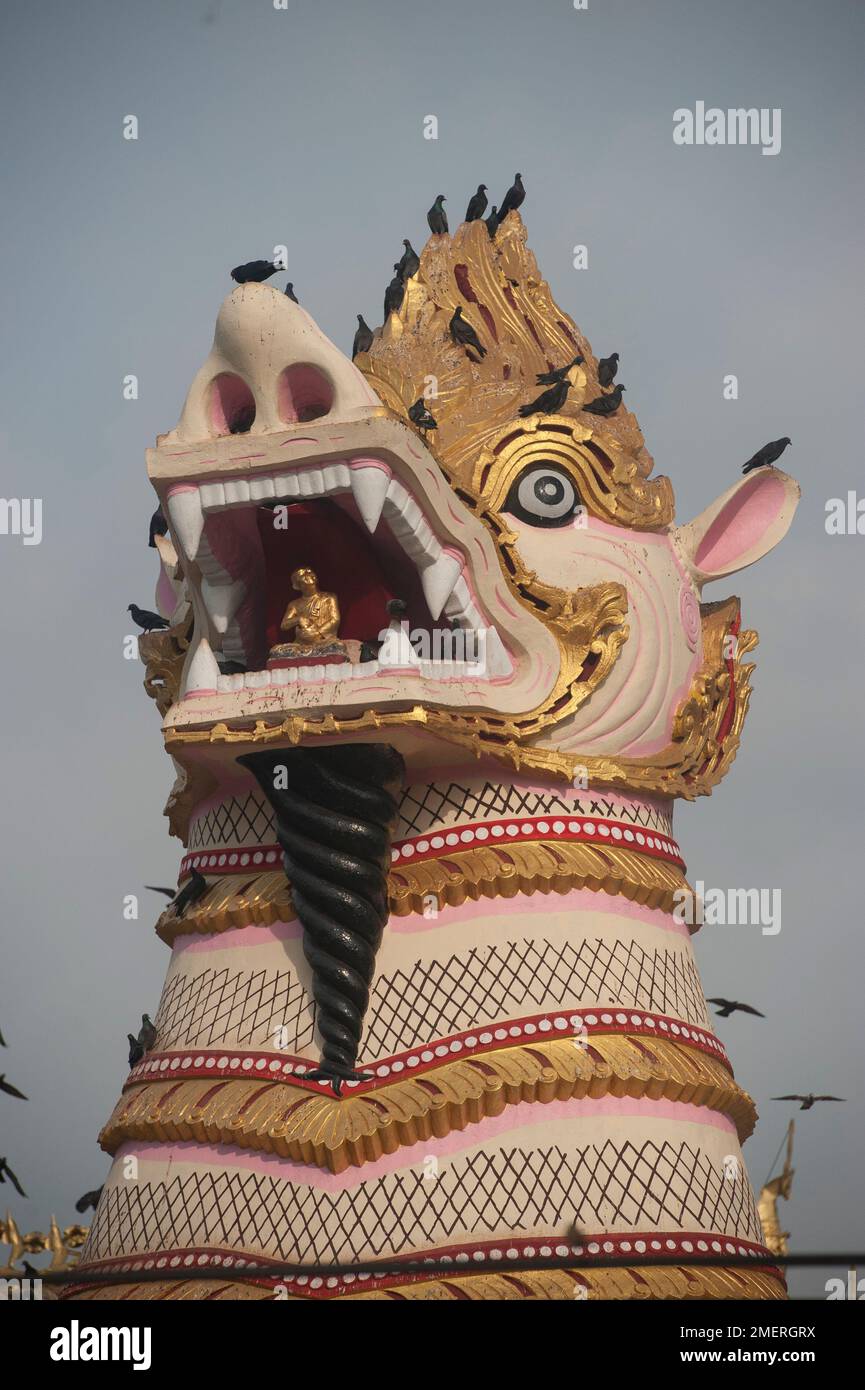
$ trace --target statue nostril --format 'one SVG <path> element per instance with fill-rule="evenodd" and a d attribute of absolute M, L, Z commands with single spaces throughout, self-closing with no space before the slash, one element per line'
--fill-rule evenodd
<path fill-rule="evenodd" d="M 250 388 L 242 378 L 232 373 L 221 373 L 211 382 L 209 394 L 209 412 L 211 427 L 220 435 L 245 433 L 251 428 L 256 416 L 255 400 Z"/>
<path fill-rule="evenodd" d="M 277 401 L 280 418 L 290 424 L 312 421 L 327 415 L 333 407 L 334 395 L 333 385 L 324 372 L 314 365 L 301 363 L 285 368 L 280 375 L 277 390 Z"/>

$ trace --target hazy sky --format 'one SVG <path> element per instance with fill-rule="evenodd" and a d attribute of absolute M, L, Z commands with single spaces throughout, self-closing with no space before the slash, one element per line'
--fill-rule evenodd
<path fill-rule="evenodd" d="M 169 953 L 151 931 L 161 902 L 142 892 L 140 921 L 123 920 L 122 895 L 175 879 L 181 850 L 160 814 L 173 777 L 139 665 L 122 658 L 129 601 L 152 605 L 156 558 L 145 542 L 153 501 L 142 452 L 176 422 L 187 387 L 207 353 L 230 267 L 287 243 L 296 293 L 329 336 L 348 350 L 359 311 L 375 326 L 402 237 L 424 244 L 426 207 L 444 190 L 454 225 L 479 180 L 497 203 L 519 168 L 529 191 L 522 211 L 544 276 L 599 352 L 620 351 L 627 391 L 659 470 L 672 476 L 683 522 L 736 480 L 740 463 L 769 438 L 793 436 L 784 465 L 803 483 L 804 497 L 788 539 L 755 569 L 706 590 L 707 600 L 741 593 L 745 622 L 761 631 L 753 702 L 738 763 L 714 797 L 676 811 L 691 881 L 783 891 L 782 932 L 704 926 L 695 943 L 707 993 L 745 998 L 768 1016 L 718 1022 L 741 1083 L 755 1096 L 762 1118 L 744 1150 L 755 1188 L 764 1180 L 792 1109 L 769 1097 L 811 1088 L 849 1097 L 797 1117 L 796 1184 L 782 1216 L 797 1250 L 865 1248 L 862 1184 L 862 582 L 865 536 L 825 534 L 825 500 L 864 487 L 861 465 L 863 5 L 849 0 L 591 0 L 583 13 L 568 0 L 290 0 L 284 12 L 267 0 L 53 0 L 8 4 L 0 21 L 4 363 L 0 433 L 3 496 L 43 498 L 42 544 L 1 535 L 4 912 L 0 1022 L 9 1046 L 0 1065 L 31 1101 L 0 1098 L 0 1145 L 31 1197 L 11 1204 L 23 1230 L 75 1220 L 74 1198 L 102 1181 L 109 1163 L 94 1143 L 126 1076 L 126 1031 L 157 1006 Z M 782 150 L 773 158 L 754 147 L 678 147 L 672 140 L 674 109 L 696 105 L 782 109 Z M 821 1293 L 828 1271 L 796 1278 L 793 1288 Z M 723 374 L 738 374 L 739 400 L 723 399 Z M 574 244 L 589 246 L 589 270 L 572 269 Z M 139 400 L 123 400 L 122 377 L 139 376 Z M 139 140 L 121 138 L 127 114 L 139 117 Z M 423 139 L 423 118 L 438 116 L 439 140 Z"/>

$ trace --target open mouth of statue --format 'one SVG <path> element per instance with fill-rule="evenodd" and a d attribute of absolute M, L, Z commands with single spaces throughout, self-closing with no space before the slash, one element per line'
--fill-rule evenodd
<path fill-rule="evenodd" d="M 178 483 L 168 488 L 167 505 L 193 599 L 195 625 L 181 695 L 186 700 L 248 692 L 291 706 L 351 706 L 357 697 L 363 705 L 429 696 L 429 683 L 470 684 L 475 699 L 483 703 L 482 688 L 508 685 L 517 667 L 477 591 L 466 550 L 439 541 L 424 507 L 384 461 L 365 459 L 199 483 Z"/>

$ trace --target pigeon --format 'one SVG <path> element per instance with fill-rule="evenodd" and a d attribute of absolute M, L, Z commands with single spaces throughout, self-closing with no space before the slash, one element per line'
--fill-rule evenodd
<path fill-rule="evenodd" d="M 475 331 L 469 323 L 462 318 L 462 308 L 458 305 L 451 318 L 449 325 L 449 329 L 452 340 L 459 346 L 470 347 L 480 354 L 481 359 L 486 355 L 486 350 L 480 342 Z"/>
<path fill-rule="evenodd" d="M 0 1091 L 14 1097 L 26 1100 L 28 1099 L 23 1093 L 5 1079 L 5 1074 L 0 1074 Z"/>
<path fill-rule="evenodd" d="M 103 1189 L 104 1185 L 99 1188 L 85 1193 L 75 1202 L 75 1210 L 82 1214 L 91 1208 L 95 1211 Z"/>
<path fill-rule="evenodd" d="M 170 626 L 168 621 L 154 612 L 140 608 L 134 604 L 130 604 L 127 611 L 131 614 L 133 621 L 145 632 L 166 629 Z"/>
<path fill-rule="evenodd" d="M 230 273 L 231 278 L 239 284 L 250 282 L 260 283 L 267 279 L 282 268 L 271 261 L 261 260 L 257 260 L 234 267 Z"/>
<path fill-rule="evenodd" d="M 416 426 L 425 432 L 430 429 L 437 429 L 437 422 L 427 407 L 422 396 L 409 408 L 408 416 Z"/>
<path fill-rule="evenodd" d="M 513 184 L 506 194 L 500 208 L 499 219 L 503 220 L 509 212 L 518 209 L 523 203 L 525 196 L 525 190 L 522 183 L 522 175 L 518 171 L 515 175 Z"/>
<path fill-rule="evenodd" d="M 443 202 L 446 201 L 445 195 L 438 195 L 433 205 L 429 210 L 427 216 L 428 225 L 433 234 L 447 234 L 449 230 L 447 216 L 442 206 Z"/>
<path fill-rule="evenodd" d="M 476 192 L 469 201 L 465 216 L 465 222 L 471 222 L 482 219 L 484 213 L 487 207 L 488 201 L 486 194 L 487 185 L 479 184 Z"/>
<path fill-rule="evenodd" d="M 523 419 L 536 413 L 551 414 L 558 412 L 564 404 L 572 383 L 565 377 L 545 391 L 533 401 L 520 407 L 519 414 Z"/>
<path fill-rule="evenodd" d="M 175 916 L 182 916 L 186 908 L 196 902 L 207 890 L 208 886 L 206 878 L 194 866 L 191 870 L 191 877 L 187 883 L 174 899 L 172 905 Z"/>
<path fill-rule="evenodd" d="M 386 289 L 384 303 L 384 317 L 385 321 L 389 318 L 390 314 L 398 311 L 402 303 L 405 291 L 397 262 L 394 266 L 395 274 Z"/>
<path fill-rule="evenodd" d="M 414 250 L 409 240 L 403 239 L 404 252 L 398 264 L 398 272 L 404 282 L 413 277 L 418 271 L 420 264 L 420 260 L 417 254 Z"/>
<path fill-rule="evenodd" d="M 145 1013 L 142 1016 L 142 1024 L 138 1036 L 137 1041 L 143 1048 L 145 1052 L 152 1050 L 157 1040 L 157 1031 L 149 1015 Z"/>
<path fill-rule="evenodd" d="M 719 1006 L 716 1017 L 728 1017 L 735 1011 L 740 1011 L 761 1017 L 766 1017 L 761 1012 L 746 1004 L 736 1001 L 732 1001 L 722 997 L 709 998 L 707 1002 L 715 1004 Z"/>
<path fill-rule="evenodd" d="M 600 359 L 598 365 L 598 380 L 600 385 L 604 388 L 608 388 L 612 385 L 618 370 L 619 354 L 616 352 L 605 358 Z"/>
<path fill-rule="evenodd" d="M 608 416 L 614 414 L 621 404 L 621 396 L 625 389 L 624 385 L 618 384 L 610 393 L 601 396 L 582 406 L 583 411 L 601 416 Z"/>
<path fill-rule="evenodd" d="M 129 1045 L 128 1058 L 128 1064 L 131 1071 L 142 1059 L 144 1055 L 144 1049 L 136 1037 L 129 1032 L 127 1035 Z"/>
<path fill-rule="evenodd" d="M 360 352 L 368 352 L 372 345 L 374 338 L 373 332 L 365 321 L 362 315 L 357 315 L 358 325 L 353 341 L 352 354 L 352 359 L 356 358 Z"/>
<path fill-rule="evenodd" d="M 741 473 L 745 474 L 757 468 L 774 464 L 791 442 L 790 437 L 784 437 L 766 444 L 751 457 L 743 466 Z"/>
<path fill-rule="evenodd" d="M 490 215 L 485 220 L 485 224 L 487 228 L 490 238 L 494 239 L 501 220 L 499 216 L 497 207 L 493 205 Z"/>
<path fill-rule="evenodd" d="M 537 374 L 536 379 L 537 384 L 553 385 L 562 381 L 570 370 L 574 367 L 580 365 L 584 362 L 584 358 L 581 354 L 577 354 L 570 363 L 566 364 L 560 368 Z"/>
<path fill-rule="evenodd" d="M 284 292 L 286 296 L 296 304 L 299 302 L 294 292 L 293 283 L 288 281 Z"/>
<path fill-rule="evenodd" d="M 8 1164 L 5 1157 L 0 1157 L 0 1183 L 5 1183 L 7 1176 L 12 1184 L 20 1195 L 26 1198 L 27 1194 L 23 1190 L 17 1177 Z"/>
<path fill-rule="evenodd" d="M 177 890 L 174 888 L 157 886 L 153 885 L 144 885 L 147 890 L 163 894 L 172 900 L 176 896 Z"/>
<path fill-rule="evenodd" d="M 825 1101 L 845 1101 L 846 1098 L 843 1098 L 832 1095 L 815 1095 L 811 1093 L 806 1095 L 795 1094 L 774 1097 L 771 1099 L 786 1101 L 792 1100 L 801 1102 L 800 1111 L 810 1110 L 816 1102 Z"/>
<path fill-rule="evenodd" d="M 149 539 L 148 544 L 150 548 L 156 548 L 156 536 L 166 536 L 168 528 L 166 519 L 160 507 L 151 516 L 149 527 Z"/>

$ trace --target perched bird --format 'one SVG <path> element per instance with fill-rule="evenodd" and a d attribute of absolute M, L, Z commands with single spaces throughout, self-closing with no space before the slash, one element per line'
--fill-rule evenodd
<path fill-rule="evenodd" d="M 432 234 L 447 234 L 449 230 L 447 216 L 442 206 L 443 202 L 446 201 L 445 195 L 438 195 L 428 212 L 427 219 Z"/>
<path fill-rule="evenodd" d="M 160 507 L 155 511 L 151 517 L 149 525 L 149 539 L 148 544 L 150 548 L 156 548 L 156 536 L 166 536 L 168 528 L 166 519 Z"/>
<path fill-rule="evenodd" d="M 416 426 L 425 432 L 430 429 L 437 429 L 437 422 L 426 406 L 424 399 L 421 397 L 409 408 L 408 416 Z"/>
<path fill-rule="evenodd" d="M 153 1023 L 148 1014 L 144 1013 L 142 1016 L 142 1023 L 137 1040 L 143 1048 L 145 1052 L 152 1050 L 157 1040 L 157 1031 Z"/>
<path fill-rule="evenodd" d="M 536 379 L 537 384 L 541 384 L 552 385 L 562 381 L 570 370 L 574 367 L 580 365 L 584 362 L 584 358 L 581 354 L 577 354 L 571 361 L 560 368 L 537 374 Z"/>
<path fill-rule="evenodd" d="M 743 475 L 757 468 L 773 464 L 791 443 L 791 439 L 787 436 L 766 444 L 751 457 L 742 468 Z"/>
<path fill-rule="evenodd" d="M 746 1004 L 736 1001 L 732 1001 L 719 996 L 714 998 L 709 998 L 707 1002 L 715 1004 L 719 1006 L 716 1017 L 728 1017 L 735 1011 L 740 1011 L 761 1017 L 766 1017 L 761 1012 Z"/>
<path fill-rule="evenodd" d="M 487 228 L 490 238 L 494 239 L 500 224 L 501 219 L 498 213 L 498 208 L 494 205 L 489 216 L 485 220 L 485 224 Z"/>
<path fill-rule="evenodd" d="M 131 614 L 133 621 L 146 632 L 168 628 L 169 624 L 167 620 L 149 610 L 142 609 L 134 604 L 130 604 L 127 611 Z"/>
<path fill-rule="evenodd" d="M 14 1097 L 26 1100 L 28 1099 L 23 1093 L 5 1079 L 5 1074 L 0 1074 L 0 1091 Z"/>
<path fill-rule="evenodd" d="M 610 393 L 601 396 L 582 406 L 583 411 L 601 416 L 608 416 L 614 414 L 621 404 L 621 397 L 626 388 L 619 383 Z"/>
<path fill-rule="evenodd" d="M 372 345 L 374 338 L 373 332 L 369 326 L 365 321 L 362 315 L 357 314 L 358 326 L 354 337 L 352 349 L 352 359 L 356 358 L 359 353 L 364 352 L 368 352 Z"/>
<path fill-rule="evenodd" d="M 504 219 L 510 211 L 518 209 L 523 203 L 525 196 L 525 191 L 522 181 L 522 175 L 518 171 L 514 178 L 514 182 L 507 192 L 501 205 L 499 214 L 500 220 Z"/>
<path fill-rule="evenodd" d="M 812 1093 L 806 1095 L 796 1094 L 787 1095 L 771 1098 L 775 1100 L 787 1101 L 792 1100 L 801 1102 L 800 1111 L 810 1110 L 816 1102 L 827 1101 L 844 1101 L 847 1099 L 831 1095 L 816 1095 Z"/>
<path fill-rule="evenodd" d="M 481 219 L 487 207 L 488 201 L 486 195 L 487 185 L 479 184 L 476 192 L 469 201 L 465 216 L 465 222 L 472 222 Z"/>
<path fill-rule="evenodd" d="M 230 273 L 232 279 L 239 284 L 250 282 L 262 282 L 267 279 L 282 268 L 271 261 L 263 260 L 257 260 L 234 267 Z"/>
<path fill-rule="evenodd" d="M 75 1210 L 82 1214 L 91 1208 L 95 1211 L 103 1189 L 104 1185 L 97 1189 L 86 1192 L 75 1202 Z"/>
<path fill-rule="evenodd" d="M 145 885 L 145 888 L 149 891 L 153 891 L 166 895 L 169 899 L 173 899 L 176 895 L 177 890 L 174 888 L 149 885 Z"/>
<path fill-rule="evenodd" d="M 299 303 L 299 302 L 294 292 L 293 283 L 288 281 L 284 292 L 287 297 L 295 303 Z"/>
<path fill-rule="evenodd" d="M 610 356 L 600 359 L 598 365 L 598 377 L 599 383 L 602 387 L 607 388 L 611 386 L 616 376 L 618 370 L 619 354 L 614 351 Z"/>
<path fill-rule="evenodd" d="M 420 261 L 409 240 L 403 239 L 404 252 L 398 264 L 398 272 L 404 282 L 414 276 L 417 272 L 420 265 Z"/>
<path fill-rule="evenodd" d="M 385 321 L 389 318 L 390 314 L 399 311 L 405 292 L 401 276 L 399 272 L 399 266 L 397 262 L 394 266 L 395 274 L 386 289 L 384 303 L 384 317 Z"/>
<path fill-rule="evenodd" d="M 129 1045 L 128 1058 L 129 1069 L 133 1069 L 142 1059 L 144 1055 L 144 1049 L 136 1037 L 129 1032 L 127 1035 Z"/>
<path fill-rule="evenodd" d="M 183 915 L 186 908 L 196 902 L 207 890 L 208 886 L 206 878 L 194 866 L 191 870 L 190 880 L 176 896 L 173 901 L 174 914 L 179 917 Z"/>
<path fill-rule="evenodd" d="M 546 390 L 533 401 L 520 407 L 519 412 L 520 416 L 525 418 L 537 413 L 550 414 L 556 413 L 563 406 L 571 386 L 571 382 L 565 377 Z"/>
<path fill-rule="evenodd" d="M 458 304 L 449 323 L 449 329 L 452 340 L 458 345 L 468 348 L 473 348 L 483 358 L 486 354 L 486 350 L 480 342 L 474 329 L 462 316 L 462 308 Z"/>
<path fill-rule="evenodd" d="M 0 1157 L 0 1183 L 5 1183 L 7 1176 L 12 1184 L 20 1195 L 26 1198 L 27 1195 L 21 1186 L 17 1177 L 7 1162 L 6 1157 Z"/>

